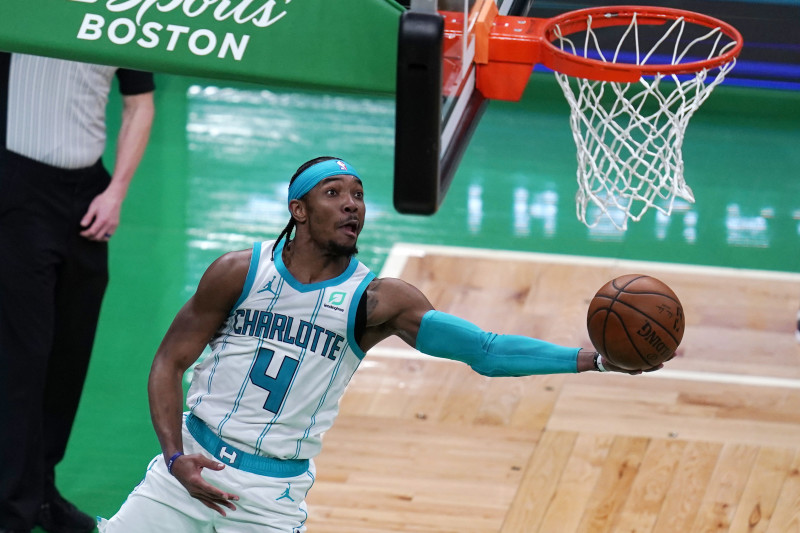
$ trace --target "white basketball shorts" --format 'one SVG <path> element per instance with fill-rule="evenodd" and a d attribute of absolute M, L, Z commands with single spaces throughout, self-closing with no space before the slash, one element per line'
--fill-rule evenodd
<path fill-rule="evenodd" d="M 315 467 L 313 461 L 309 461 L 308 470 L 292 477 L 273 477 L 251 473 L 229 466 L 220 471 L 204 469 L 203 475 L 206 480 L 222 490 L 239 496 L 235 512 L 225 508 L 227 516 L 223 516 L 189 495 L 185 488 L 168 472 L 163 456 L 158 454 L 149 465 L 144 480 L 133 490 L 117 513 L 109 520 L 99 519 L 98 527 L 101 533 L 154 533 L 158 532 L 215 533 L 301 533 L 306 531 L 307 513 L 305 499 L 315 479 Z M 201 454 L 224 463 L 203 448 L 183 424 L 184 453 L 189 454 Z"/>

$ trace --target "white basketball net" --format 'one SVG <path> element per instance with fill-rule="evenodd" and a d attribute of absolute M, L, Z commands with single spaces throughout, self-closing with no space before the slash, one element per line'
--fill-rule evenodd
<path fill-rule="evenodd" d="M 577 148 L 579 190 L 576 196 L 577 217 L 592 228 L 605 218 L 621 230 L 626 230 L 628 219 L 638 221 L 649 208 L 654 208 L 666 215 L 670 215 L 676 196 L 693 204 L 694 196 L 683 175 L 684 168 L 681 149 L 689 119 L 736 63 L 732 61 L 717 68 L 715 77 L 706 69 L 689 75 L 660 75 L 643 77 L 636 83 L 603 82 L 555 73 L 571 108 L 570 122 Z M 555 27 L 557 38 L 554 44 L 565 51 L 607 62 L 632 63 L 619 60 L 624 42 L 630 48 L 635 47 L 635 64 L 643 65 L 649 63 L 665 64 L 663 48 L 667 47 L 673 65 L 686 61 L 690 53 L 696 62 L 699 50 L 708 59 L 719 56 L 736 43 L 728 41 L 719 29 L 702 28 L 707 33 L 686 39 L 686 23 L 681 17 L 660 28 L 663 34 L 650 48 L 640 50 L 640 29 L 644 30 L 635 17 L 627 28 L 616 28 L 623 35 L 617 44 L 601 43 L 596 33 L 607 32 L 608 28 L 593 29 L 589 18 L 588 31 L 563 37 Z M 600 44 L 606 44 L 605 54 L 616 46 L 612 57 L 606 58 Z M 573 41 L 577 37 L 584 45 L 576 47 Z M 648 24 L 647 31 L 652 32 L 654 27 Z"/>

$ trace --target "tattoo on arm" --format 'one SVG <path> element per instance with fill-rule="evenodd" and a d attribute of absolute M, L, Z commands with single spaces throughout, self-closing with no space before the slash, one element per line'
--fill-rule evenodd
<path fill-rule="evenodd" d="M 382 279 L 375 279 L 368 288 L 367 293 L 367 317 L 368 321 L 377 307 L 379 302 L 378 295 L 378 289 L 382 283 Z"/>

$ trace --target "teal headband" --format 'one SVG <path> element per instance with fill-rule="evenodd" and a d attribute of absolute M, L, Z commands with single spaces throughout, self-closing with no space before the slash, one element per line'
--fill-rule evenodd
<path fill-rule="evenodd" d="M 289 186 L 288 201 L 301 198 L 306 194 L 325 178 L 338 175 L 350 175 L 360 179 L 360 177 L 350 164 L 338 159 L 332 159 L 317 163 L 304 170 Z"/>

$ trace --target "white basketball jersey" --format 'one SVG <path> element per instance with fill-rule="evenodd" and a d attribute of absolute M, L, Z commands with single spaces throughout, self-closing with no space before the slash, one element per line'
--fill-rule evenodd
<path fill-rule="evenodd" d="M 242 294 L 226 321 L 209 344 L 212 351 L 195 369 L 187 399 L 191 411 L 217 432 L 222 439 L 251 453 L 285 459 L 305 459 L 313 457 L 320 452 L 322 434 L 329 429 L 338 413 L 339 401 L 364 355 L 355 340 L 354 331 L 357 306 L 368 284 L 376 276 L 354 257 L 343 274 L 328 281 L 311 284 L 300 283 L 292 276 L 281 259 L 282 240 L 271 259 L 273 242 L 256 243 Z"/>

